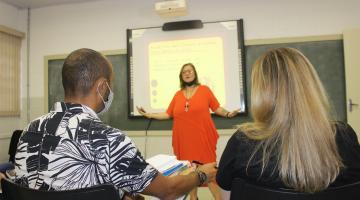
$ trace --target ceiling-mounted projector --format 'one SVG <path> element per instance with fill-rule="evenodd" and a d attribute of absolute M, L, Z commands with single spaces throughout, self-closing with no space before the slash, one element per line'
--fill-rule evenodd
<path fill-rule="evenodd" d="M 161 16 L 166 17 L 170 17 L 183 16 L 187 14 L 187 11 L 186 0 L 167 0 L 165 1 L 156 2 L 155 5 L 155 11 Z"/>

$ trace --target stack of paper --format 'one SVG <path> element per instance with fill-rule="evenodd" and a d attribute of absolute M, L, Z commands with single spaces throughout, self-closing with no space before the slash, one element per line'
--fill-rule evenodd
<path fill-rule="evenodd" d="M 176 156 L 160 154 L 157 155 L 152 157 L 146 160 L 146 161 L 161 173 L 165 176 L 168 176 L 177 174 L 184 170 L 189 168 L 190 166 L 190 162 L 188 161 L 180 161 L 176 159 Z M 182 200 L 186 199 L 187 194 L 182 196 L 176 199 L 177 200 Z M 150 197 L 150 200 L 158 200 L 158 198 L 154 197 Z"/>
<path fill-rule="evenodd" d="M 190 165 L 191 164 L 187 161 L 181 161 L 177 160 L 175 156 L 169 155 L 160 154 L 147 159 L 146 161 L 160 172 L 165 176 L 169 176 L 170 175 L 175 174 L 189 167 Z"/>

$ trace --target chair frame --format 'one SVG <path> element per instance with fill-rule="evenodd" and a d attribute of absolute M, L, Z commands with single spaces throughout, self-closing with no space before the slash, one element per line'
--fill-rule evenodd
<path fill-rule="evenodd" d="M 360 181 L 346 185 L 341 186 L 337 187 L 331 187 L 323 191 L 311 194 L 307 193 L 298 192 L 292 189 L 287 189 L 283 188 L 279 189 L 270 188 L 270 187 L 256 185 L 248 182 L 242 179 L 235 179 L 232 186 L 230 198 L 232 200 L 243 199 L 260 200 L 264 199 L 271 200 L 333 200 L 338 199 L 345 200 L 360 199 Z"/>
<path fill-rule="evenodd" d="M 101 199 L 112 200 L 121 200 L 120 193 L 113 185 L 107 184 L 98 185 L 86 188 L 77 189 L 71 190 L 55 191 L 51 190 L 52 191 L 39 190 L 23 187 L 7 179 L 2 179 L 1 182 L 2 193 L 4 200 L 43 200 L 47 199 L 56 200 L 97 200 Z"/>

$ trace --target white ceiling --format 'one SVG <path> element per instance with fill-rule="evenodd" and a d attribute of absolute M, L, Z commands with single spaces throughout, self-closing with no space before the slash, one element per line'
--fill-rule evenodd
<path fill-rule="evenodd" d="M 81 2 L 100 1 L 98 0 L 0 0 L 1 1 L 17 7 L 22 8 L 36 8 L 50 6 L 54 5 L 67 4 L 77 3 Z"/>

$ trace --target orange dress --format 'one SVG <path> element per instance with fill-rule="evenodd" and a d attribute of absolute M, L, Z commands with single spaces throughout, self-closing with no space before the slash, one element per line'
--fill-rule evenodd
<path fill-rule="evenodd" d="M 220 105 L 210 89 L 206 86 L 200 85 L 190 99 L 187 100 L 182 90 L 178 91 L 173 98 L 167 110 L 169 116 L 173 117 L 173 127 L 172 144 L 174 153 L 179 160 L 199 161 L 203 163 L 216 162 L 216 146 L 218 138 L 219 137 L 217 132 L 209 110 L 215 111 Z M 186 100 L 189 103 L 186 110 Z"/>

